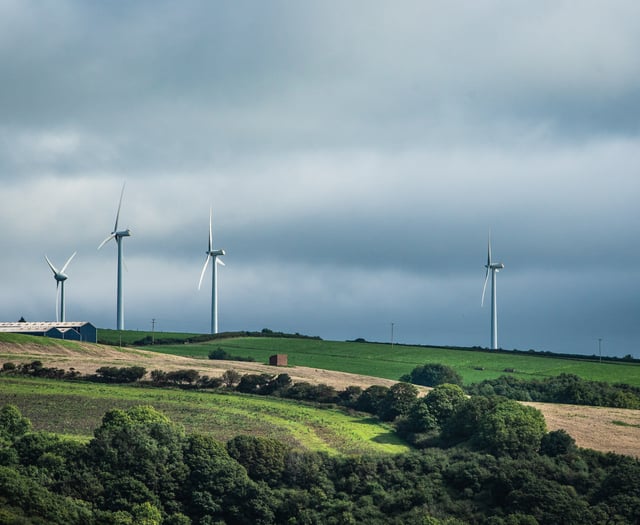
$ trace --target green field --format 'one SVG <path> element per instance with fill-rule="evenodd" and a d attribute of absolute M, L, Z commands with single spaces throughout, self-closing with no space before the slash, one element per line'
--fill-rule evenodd
<path fill-rule="evenodd" d="M 492 379 L 507 374 L 504 369 L 514 369 L 508 374 L 527 379 L 552 377 L 564 373 L 574 374 L 584 379 L 612 383 L 624 383 L 640 387 L 640 364 L 631 362 L 617 362 L 551 357 L 544 355 L 529 355 L 525 353 L 493 353 L 488 351 L 438 348 L 373 343 L 337 342 L 307 339 L 255 337 L 241 337 L 198 343 L 171 345 L 156 345 L 144 347 L 149 350 L 206 359 L 211 350 L 221 348 L 231 355 L 254 358 L 258 362 L 266 363 L 270 355 L 277 353 L 287 354 L 289 365 L 340 371 L 398 380 L 402 375 L 407 374 L 416 366 L 434 362 L 449 365 L 461 374 L 466 385 L 488 379 Z"/>
<path fill-rule="evenodd" d="M 236 394 L 197 392 L 136 386 L 125 386 L 41 379 L 2 375 L 0 379 L 0 405 L 14 404 L 31 420 L 35 429 L 88 438 L 100 424 L 103 413 L 113 408 L 126 408 L 136 405 L 150 405 L 164 413 L 172 420 L 183 425 L 187 431 L 209 434 L 222 441 L 243 434 L 270 436 L 296 447 L 312 450 L 346 454 L 406 452 L 410 448 L 392 432 L 392 427 L 380 423 L 373 417 L 347 413 L 333 408 L 320 408 L 288 400 Z"/>

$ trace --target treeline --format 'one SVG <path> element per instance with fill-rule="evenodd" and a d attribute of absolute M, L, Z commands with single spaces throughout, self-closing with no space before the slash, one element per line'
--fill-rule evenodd
<path fill-rule="evenodd" d="M 640 388 L 626 384 L 615 384 L 586 380 L 572 374 L 563 373 L 557 376 L 541 379 L 523 379 L 507 375 L 462 387 L 468 395 L 499 396 L 519 401 L 529 401 L 637 409 L 640 408 Z M 463 385 L 462 377 L 451 367 L 437 363 L 429 363 L 416 367 L 409 373 L 400 379 L 409 383 L 431 387 L 444 383 Z"/>
<path fill-rule="evenodd" d="M 511 376 L 502 376 L 496 379 L 482 381 L 465 387 L 466 392 L 472 395 L 500 395 L 514 400 L 572 404 L 635 409 L 640 408 L 640 388 L 625 384 L 611 384 L 604 382 L 589 381 L 572 374 L 563 373 L 557 376 L 538 380 L 534 379 L 530 380 L 521 379 Z"/>
<path fill-rule="evenodd" d="M 179 334 L 171 334 L 171 336 L 164 336 L 162 332 L 156 333 L 147 333 L 142 337 L 131 340 L 132 332 L 127 332 L 126 337 L 133 346 L 161 345 L 165 344 L 167 345 L 201 343 L 223 339 L 243 337 L 268 337 L 273 338 L 300 339 L 323 340 L 318 336 L 310 336 L 298 333 L 287 333 L 279 331 L 274 331 L 268 328 L 264 328 L 260 331 L 245 331 L 223 332 L 216 334 L 186 334 L 183 336 Z M 121 332 L 114 330 L 105 330 L 101 329 L 98 333 L 98 343 L 117 346 L 121 343 Z"/>
<path fill-rule="evenodd" d="M 107 411 L 89 443 L 71 441 L 50 433 L 32 431 L 29 422 L 13 405 L 0 408 L 0 522 L 17 524 L 112 525 L 310 524 L 425 525 L 509 525 L 613 523 L 618 525 L 636 523 L 640 512 L 640 461 L 628 457 L 577 449 L 568 435 L 550 433 L 541 449 L 515 453 L 506 449 L 490 454 L 459 445 L 446 448 L 434 447 L 402 455 L 338 456 L 300 451 L 268 437 L 238 436 L 223 444 L 205 435 L 191 434 L 149 406 Z"/>

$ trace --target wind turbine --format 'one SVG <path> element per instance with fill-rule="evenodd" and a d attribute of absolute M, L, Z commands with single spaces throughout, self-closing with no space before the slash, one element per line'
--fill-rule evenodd
<path fill-rule="evenodd" d="M 57 295 L 56 300 L 56 321 L 65 322 L 65 305 L 64 284 L 68 277 L 65 272 L 69 264 L 76 254 L 78 252 L 74 252 L 69 258 L 59 272 L 45 254 L 45 258 L 54 275 L 54 279 L 56 280 Z M 58 311 L 58 294 L 60 298 L 59 309 Z"/>
<path fill-rule="evenodd" d="M 496 292 L 496 273 L 505 267 L 503 263 L 493 263 L 491 256 L 491 240 L 489 235 L 488 246 L 487 264 L 485 265 L 486 273 L 482 296 L 481 306 L 483 306 L 485 293 L 489 274 L 491 272 L 492 281 L 491 282 L 492 289 L 491 290 L 491 349 L 498 349 L 497 336 L 497 315 Z"/>
<path fill-rule="evenodd" d="M 110 240 L 115 238 L 118 249 L 117 272 L 117 330 L 124 330 L 123 300 L 122 297 L 122 239 L 125 237 L 131 236 L 131 231 L 128 229 L 118 231 L 118 222 L 125 186 L 125 184 L 123 184 L 116 216 L 114 228 L 108 237 L 99 245 L 98 250 Z"/>
<path fill-rule="evenodd" d="M 201 273 L 198 288 L 200 290 L 204 275 L 210 260 L 213 259 L 212 270 L 212 287 L 211 310 L 211 334 L 218 334 L 218 319 L 217 296 L 217 264 L 224 266 L 224 262 L 217 257 L 221 256 L 225 256 L 225 250 L 213 250 L 212 219 L 212 209 L 210 209 L 209 234 L 208 249 L 206 253 L 207 257 Z"/>

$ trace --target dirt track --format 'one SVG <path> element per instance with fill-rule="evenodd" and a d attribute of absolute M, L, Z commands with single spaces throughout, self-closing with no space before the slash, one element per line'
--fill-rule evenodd
<path fill-rule="evenodd" d="M 62 346 L 19 345 L 0 343 L 0 362 L 28 362 L 38 359 L 46 366 L 66 369 L 73 368 L 85 374 L 94 373 L 97 368 L 104 366 L 143 366 L 149 371 L 156 369 L 167 371 L 179 369 L 196 369 L 200 374 L 215 377 L 230 369 L 243 373 L 277 373 L 286 371 L 295 382 L 325 383 L 339 390 L 351 385 L 365 388 L 373 384 L 391 386 L 395 381 L 373 377 L 304 367 L 289 367 L 282 370 L 260 363 L 194 359 L 134 349 L 121 349 L 98 345 L 78 345 L 79 349 L 74 351 Z M 549 430 L 565 429 L 576 441 L 578 446 L 605 452 L 613 452 L 640 457 L 640 410 L 621 409 L 540 403 L 526 403 L 537 408 L 544 414 Z"/>

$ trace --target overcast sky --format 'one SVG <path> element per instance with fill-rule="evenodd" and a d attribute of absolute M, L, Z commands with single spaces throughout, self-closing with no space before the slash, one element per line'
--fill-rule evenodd
<path fill-rule="evenodd" d="M 495 260 L 506 266 L 498 275 L 499 347 L 596 355 L 600 337 L 603 355 L 640 355 L 640 5 L 634 0 L 512 2 L 508 1 L 164 1 L 110 2 L 0 0 L 0 163 L 1 321 L 55 320 L 56 285 L 44 254 L 60 267 L 75 250 L 66 281 L 67 320 L 87 320 L 102 328 L 116 327 L 116 244 L 96 248 L 113 228 L 120 191 L 126 181 L 119 226 L 132 228 L 132 237 L 124 239 L 125 328 L 170 331 L 209 332 L 210 320 L 210 273 L 199 292 L 197 286 L 207 247 L 210 205 L 214 211 L 214 245 L 227 253 L 218 272 L 220 331 L 271 329 L 319 336 L 325 339 L 390 341 L 392 322 L 395 342 L 471 346 L 490 345 L 490 307 L 480 307 L 489 231 Z"/>

